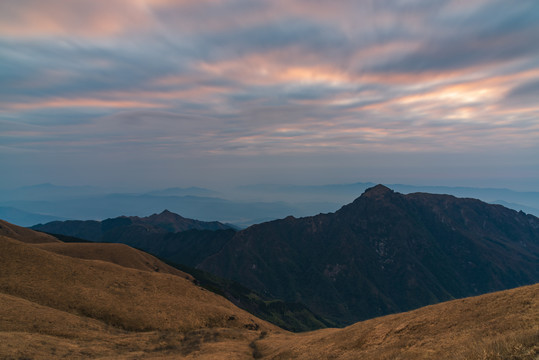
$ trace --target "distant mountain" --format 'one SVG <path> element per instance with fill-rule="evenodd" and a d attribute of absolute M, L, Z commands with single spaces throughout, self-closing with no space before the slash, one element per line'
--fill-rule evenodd
<path fill-rule="evenodd" d="M 504 206 L 504 207 L 519 211 L 523 211 L 523 212 L 537 216 L 539 216 L 539 208 L 535 208 L 519 204 L 511 203 L 501 200 L 491 202 L 494 204 L 498 204 Z"/>
<path fill-rule="evenodd" d="M 188 196 L 167 196 L 124 194 L 110 194 L 55 201 L 51 200 L 0 201 L 0 206 L 13 207 L 29 212 L 53 214 L 59 217 L 70 219 L 89 219 L 98 220 L 116 217 L 122 215 L 130 215 L 143 216 L 150 213 L 155 213 L 167 209 L 173 212 L 182 214 L 187 217 L 206 221 L 217 219 L 222 222 L 243 226 L 286 216 L 290 214 L 311 214 L 284 202 L 239 202 L 210 197 Z"/>
<path fill-rule="evenodd" d="M 273 199 L 287 199 L 289 203 L 297 204 L 307 201 L 312 202 L 342 202 L 356 197 L 375 184 L 370 182 L 356 182 L 358 183 L 317 185 L 283 185 L 267 184 L 251 185 L 238 187 L 236 197 L 257 198 L 264 200 Z M 400 184 L 389 184 L 388 187 L 404 194 L 419 192 L 424 192 L 436 194 L 447 194 L 459 197 L 466 197 L 475 198 L 490 203 L 498 203 L 518 211 L 521 210 L 539 217 L 539 192 L 528 191 L 526 192 L 500 188 L 457 187 L 443 186 L 424 186 Z"/>
<path fill-rule="evenodd" d="M 29 226 L 34 225 L 39 223 L 43 223 L 60 220 L 66 220 L 60 217 L 23 211 L 13 207 L 4 207 L 0 206 L 0 218 L 20 226 Z"/>
<path fill-rule="evenodd" d="M 405 195 L 397 193 L 381 185 L 366 190 L 358 199 L 334 213 L 302 218 L 291 217 L 252 226 L 235 234 L 224 246 L 222 250 L 201 262 L 197 267 L 215 274 L 238 281 L 248 287 L 272 297 L 305 303 L 310 309 L 338 323 L 345 324 L 389 313 L 404 311 L 437 302 L 505 289 L 539 281 L 539 218 L 498 205 L 490 205 L 475 199 L 457 198 L 453 196 L 416 193 Z"/>
<path fill-rule="evenodd" d="M 199 230 L 221 230 L 230 229 L 230 227 L 217 221 L 211 222 L 207 222 L 186 218 L 165 209 L 163 212 L 146 217 L 129 216 L 123 216 L 115 218 L 98 221 L 89 220 L 85 221 L 76 220 L 64 221 L 55 221 L 44 224 L 32 225 L 32 229 L 45 232 L 70 236 L 92 241 L 115 242 L 130 243 L 129 239 L 149 238 L 150 239 L 167 234 L 194 229 Z"/>

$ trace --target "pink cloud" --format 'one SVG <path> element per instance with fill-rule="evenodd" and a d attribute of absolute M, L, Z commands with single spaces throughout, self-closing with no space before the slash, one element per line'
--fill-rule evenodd
<path fill-rule="evenodd" d="M 4 109 L 15 110 L 28 110 L 35 109 L 58 108 L 87 107 L 88 108 L 163 108 L 162 104 L 124 100 L 107 100 L 91 98 L 76 98 L 72 99 L 59 98 L 47 100 L 18 103 L 8 103 L 3 105 Z"/>

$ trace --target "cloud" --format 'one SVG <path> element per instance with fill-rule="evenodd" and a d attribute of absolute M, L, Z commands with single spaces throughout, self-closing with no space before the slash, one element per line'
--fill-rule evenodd
<path fill-rule="evenodd" d="M 504 101 L 507 104 L 513 106 L 527 106 L 531 105 L 538 109 L 539 109 L 539 105 L 536 100 L 539 99 L 539 78 L 531 81 L 520 84 L 511 89 L 506 95 Z"/>
<path fill-rule="evenodd" d="M 534 44 L 539 35 L 539 6 L 536 1 L 524 0 L 517 3 L 498 0 L 382 0 L 329 2 L 298 0 L 284 2 L 239 0 L 225 1 L 114 0 L 106 2 L 52 0 L 48 2 L 27 0 L 0 3 L 0 116 L 3 144 L 8 144 L 13 151 L 31 150 L 70 154 L 88 153 L 158 160 L 195 157 L 209 161 L 218 157 L 234 158 L 318 154 L 399 153 L 403 154 L 473 152 L 491 149 L 495 153 L 500 145 L 519 153 L 535 148 L 539 134 L 536 118 L 538 113 L 539 49 Z"/>

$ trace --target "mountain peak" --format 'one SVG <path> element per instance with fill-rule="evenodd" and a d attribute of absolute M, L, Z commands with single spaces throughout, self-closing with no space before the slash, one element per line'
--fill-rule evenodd
<path fill-rule="evenodd" d="M 393 193 L 393 190 L 381 184 L 376 185 L 376 186 L 366 189 L 364 193 L 363 193 L 361 197 L 372 198 L 379 198 L 389 193 Z"/>

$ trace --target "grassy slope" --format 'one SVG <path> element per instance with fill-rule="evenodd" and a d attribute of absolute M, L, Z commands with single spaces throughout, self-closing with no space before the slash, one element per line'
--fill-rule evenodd
<path fill-rule="evenodd" d="M 194 285 L 191 281 L 181 276 L 127 268 L 101 260 L 81 260 L 52 253 L 38 248 L 42 245 L 27 244 L 0 235 L 0 358 L 38 358 L 46 359 L 52 356 L 60 358 L 94 357 L 115 358 L 186 356 L 215 358 L 215 353 L 232 358 L 253 358 L 249 343 L 260 336 L 261 331 L 280 331 L 275 327 L 236 307 L 225 299 Z"/>
<path fill-rule="evenodd" d="M 53 236 L 44 233 L 38 232 L 22 227 L 14 225 L 0 219 L 0 235 L 1 235 L 24 242 L 29 243 L 48 243 L 61 242 Z"/>
<path fill-rule="evenodd" d="M 130 330 L 170 329 L 185 331 L 209 327 L 237 327 L 252 326 L 254 322 L 251 315 L 218 296 L 196 286 L 190 280 L 177 276 L 130 269 L 107 262 L 96 260 L 79 260 L 45 251 L 17 241 L 2 237 L 0 241 L 0 289 L 2 293 L 19 297 L 46 306 L 60 310 L 83 315 L 103 321 L 111 325 Z M 272 327 L 259 320 L 259 327 Z"/>
<path fill-rule="evenodd" d="M 51 252 L 75 258 L 90 260 L 100 260 L 112 263 L 129 268 L 175 275 L 194 281 L 192 276 L 173 267 L 168 265 L 151 255 L 123 244 L 101 243 L 45 243 L 43 244 L 34 244 L 35 247 Z"/>
<path fill-rule="evenodd" d="M 274 336 L 256 343 L 257 349 L 269 359 L 328 359 L 332 358 L 347 359 L 535 359 L 539 352 L 539 284 L 511 290 L 447 302 L 425 307 L 414 311 L 391 315 L 360 322 L 343 329 L 326 329 L 309 333 L 299 334 L 294 337 L 284 334 Z"/>

